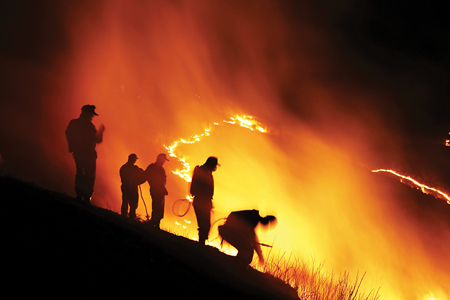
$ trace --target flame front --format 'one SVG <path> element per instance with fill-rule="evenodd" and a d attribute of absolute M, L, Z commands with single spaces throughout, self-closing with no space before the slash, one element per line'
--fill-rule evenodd
<path fill-rule="evenodd" d="M 200 141 L 201 138 L 209 136 L 211 129 L 205 129 L 203 134 L 191 136 L 187 139 L 180 139 L 176 141 L 170 146 L 163 145 L 168 152 L 171 157 L 177 158 L 179 162 L 183 165 L 183 168 L 180 170 L 173 171 L 173 173 L 184 179 L 188 184 L 192 179 L 190 175 L 191 167 L 184 157 L 180 158 L 175 154 L 175 150 L 179 144 L 193 144 Z M 238 115 L 234 117 L 230 117 L 230 120 L 224 120 L 221 122 L 232 124 L 237 124 L 248 129 L 252 130 L 256 130 L 263 133 L 268 133 L 267 129 L 263 127 L 261 123 L 257 121 L 251 116 L 244 115 L 242 116 Z M 218 126 L 220 124 L 215 122 L 214 125 Z"/>
<path fill-rule="evenodd" d="M 446 200 L 449 205 L 450 203 L 450 196 L 449 196 L 445 193 L 435 188 L 422 184 L 408 176 L 402 175 L 392 170 L 384 169 L 378 169 L 376 170 L 372 170 L 372 172 L 387 172 L 395 175 L 396 176 L 400 177 L 402 182 L 402 179 L 406 180 L 411 183 L 415 185 L 418 189 L 419 187 L 423 193 L 435 195 L 433 196 Z"/>
<path fill-rule="evenodd" d="M 199 141 L 202 137 L 209 136 L 210 132 L 209 134 L 210 129 L 205 129 L 204 133 L 190 137 L 188 140 L 182 139 L 179 140 L 174 142 L 171 146 L 168 146 L 164 145 L 170 156 L 178 159 L 178 160 L 183 166 L 184 167 L 180 170 L 173 171 L 173 173 L 184 179 L 187 182 L 191 182 L 192 179 L 190 175 L 191 168 L 189 163 L 187 162 L 185 158 L 179 158 L 174 152 L 178 145 L 182 143 L 183 144 L 192 144 Z"/>

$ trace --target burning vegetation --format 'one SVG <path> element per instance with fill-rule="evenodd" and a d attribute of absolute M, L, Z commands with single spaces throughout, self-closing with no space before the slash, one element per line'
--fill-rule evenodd
<path fill-rule="evenodd" d="M 394 171 L 395 170 L 377 169 L 379 170 L 372 170 L 372 172 L 385 172 L 390 173 L 400 178 L 400 181 L 403 183 L 408 184 L 421 190 L 423 193 L 428 194 L 432 194 L 434 197 L 442 199 L 447 201 L 448 204 L 450 204 L 450 197 L 445 193 L 435 188 L 431 187 L 428 186 L 418 182 L 418 181 L 413 179 L 409 176 L 402 175 Z"/>
<path fill-rule="evenodd" d="M 336 1 L 331 8 L 310 1 L 189 1 L 86 1 L 71 5 L 48 0 L 22 7 L 13 5 L 2 12 L 12 31 L 0 31 L 7 42 L 1 44 L 2 77 L 4 84 L 1 125 L 1 172 L 20 176 L 56 190 L 72 193 L 75 168 L 64 138 L 64 129 L 86 103 L 94 103 L 100 116 L 93 121 L 105 124 L 104 141 L 98 147 L 97 173 L 93 204 L 118 212 L 121 199 L 119 169 L 130 153 L 137 153 L 141 167 L 149 164 L 158 153 L 167 152 L 173 159 L 166 164 L 168 192 L 163 228 L 191 239 L 197 228 L 187 193 L 193 167 L 211 155 L 219 157 L 222 165 L 215 174 L 214 220 L 220 220 L 235 210 L 258 209 L 264 214 L 276 215 L 279 222 L 275 231 L 259 233 L 262 241 L 274 246 L 264 250 L 266 256 L 273 257 L 273 252 L 292 253 L 293 257 L 313 257 L 328 274 L 345 274 L 336 281 L 332 275 L 313 277 L 318 271 L 294 260 L 270 259 L 265 271 L 283 276 L 295 287 L 299 276 L 317 287 L 317 281 L 335 283 L 333 289 L 346 285 L 350 278 L 359 278 L 346 293 L 353 295 L 355 286 L 367 291 L 379 289 L 380 298 L 449 300 L 450 264 L 450 225 L 444 213 L 437 215 L 420 205 L 432 196 L 403 190 L 400 186 L 373 174 L 387 172 L 433 196 L 449 201 L 442 183 L 450 182 L 448 149 L 439 139 L 439 147 L 411 143 L 418 129 L 425 136 L 442 125 L 426 110 L 448 85 L 437 70 L 387 52 L 380 56 L 379 47 L 359 37 L 371 30 L 351 23 L 372 15 Z M 421 172 L 428 174 L 436 184 L 425 185 L 413 179 Z M 144 202 L 150 199 L 147 184 L 141 186 Z M 381 167 L 389 165 L 395 170 L 415 170 L 403 175 Z M 219 245 L 214 227 L 209 243 Z M 26 22 L 8 17 L 23 12 Z M 140 202 L 137 213 L 145 215 L 145 203 Z M 314 295 L 311 290 L 300 289 L 304 297 Z M 355 41 L 344 35 L 353 29 Z M 445 144 L 449 146 L 447 127 Z"/>

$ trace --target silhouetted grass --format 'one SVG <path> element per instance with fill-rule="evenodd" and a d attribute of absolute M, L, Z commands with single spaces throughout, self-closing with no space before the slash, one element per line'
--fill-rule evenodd
<path fill-rule="evenodd" d="M 361 276 L 357 275 L 354 281 L 349 280 L 349 273 L 345 272 L 336 277 L 333 273 L 331 275 L 327 275 L 322 272 L 322 264 L 317 265 L 313 262 L 309 263 L 293 256 L 285 257 L 285 254 L 279 255 L 269 255 L 264 266 L 257 266 L 253 261 L 252 266 L 256 269 L 280 279 L 290 285 L 298 291 L 299 298 L 303 300 L 373 300 L 379 299 L 378 291 L 371 290 L 366 296 L 360 293 L 361 284 L 365 274 Z"/>

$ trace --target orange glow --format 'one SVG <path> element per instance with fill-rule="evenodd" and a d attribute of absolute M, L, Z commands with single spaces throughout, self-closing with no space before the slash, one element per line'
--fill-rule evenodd
<path fill-rule="evenodd" d="M 450 231 L 445 221 L 433 220 L 437 225 L 431 230 L 401 209 L 395 191 L 378 182 L 379 177 L 358 167 L 360 162 L 374 163 L 382 159 L 376 151 L 381 144 L 392 151 L 393 159 L 400 162 L 402 153 L 396 149 L 398 132 L 382 120 L 381 114 L 367 103 L 377 103 L 391 95 L 376 84 L 357 86 L 366 77 L 350 78 L 353 68 L 340 53 L 340 48 L 319 23 L 324 18 L 308 6 L 315 1 L 293 1 L 304 7 L 304 16 L 296 19 L 295 36 L 277 1 L 140 1 L 138 6 L 132 1 L 109 0 L 75 8 L 61 30 L 67 29 L 67 53 L 57 57 L 61 62 L 51 66 L 56 73 L 46 74 L 52 81 L 43 88 L 39 133 L 32 135 L 37 150 L 44 148 L 54 166 L 56 181 L 65 176 L 67 185 L 60 189 L 73 194 L 74 163 L 65 141 L 63 132 L 70 119 L 78 117 L 82 105 L 95 104 L 98 115 L 93 119 L 94 125 L 105 124 L 104 142 L 98 145 L 97 173 L 93 203 L 116 212 L 120 210 L 121 198 L 119 170 L 131 152 L 138 155 L 137 165 L 145 169 L 161 153 L 169 153 L 170 159 L 164 166 L 167 176 L 166 212 L 161 227 L 169 231 L 190 238 L 197 235 L 195 216 L 192 209 L 181 219 L 170 211 L 177 199 L 186 199 L 193 166 L 204 163 L 208 156 L 217 156 L 221 165 L 214 174 L 215 186 L 213 221 L 227 216 L 232 210 L 259 209 L 262 215 L 273 214 L 279 219 L 276 229 L 268 232 L 258 231 L 261 243 L 273 245 L 273 251 L 322 261 L 327 272 L 341 273 L 348 270 L 351 277 L 359 271 L 367 274 L 363 283 L 368 289 L 381 287 L 382 299 L 420 299 L 430 291 L 439 300 L 448 299 Z M 151 202 L 148 184 L 144 183 L 141 190 L 150 214 Z M 21 109 L 14 117 L 18 126 L 24 118 Z M 146 215 L 140 198 L 137 214 Z M 218 243 L 215 227 L 209 243 Z M 17 136 L 31 135 L 25 128 Z M 367 93 L 365 86 L 377 86 Z M 263 247 L 266 258 L 270 249 Z"/>
<path fill-rule="evenodd" d="M 200 141 L 201 138 L 209 136 L 211 129 L 205 129 L 203 134 L 191 136 L 187 139 L 180 139 L 176 141 L 170 146 L 164 145 L 170 156 L 178 159 L 179 162 L 183 165 L 183 169 L 179 170 L 173 171 L 173 173 L 184 179 L 187 182 L 191 182 L 192 179 L 190 175 L 191 167 L 184 157 L 182 159 L 175 154 L 175 150 L 179 144 L 193 144 Z M 267 129 L 263 127 L 261 123 L 257 121 L 251 116 L 244 115 L 239 117 L 238 115 L 234 117 L 230 117 L 230 120 L 223 120 L 224 123 L 237 124 L 248 129 L 252 130 L 256 130 L 263 133 L 268 133 Z M 220 124 L 215 121 L 214 125 L 218 126 Z M 186 199 L 190 199 L 188 195 Z"/>
<path fill-rule="evenodd" d="M 445 141 L 445 145 L 448 146 L 450 146 L 450 139 L 449 139 Z M 449 133 L 450 135 L 450 132 Z"/>
<path fill-rule="evenodd" d="M 439 198 L 446 200 L 449 205 L 450 203 L 450 198 L 448 195 L 441 191 L 435 188 L 430 187 L 420 183 L 417 181 L 408 176 L 402 175 L 392 170 L 383 169 L 379 169 L 377 170 L 372 170 L 372 172 L 387 172 L 395 175 L 401 178 L 400 181 L 403 182 L 403 179 L 413 184 L 418 188 L 420 188 L 423 193 L 427 194 L 431 194 L 436 197 Z"/>
<path fill-rule="evenodd" d="M 183 167 L 180 171 L 179 169 L 171 172 L 180 177 L 189 183 L 192 180 L 191 175 L 191 166 L 185 157 L 180 157 L 176 155 L 175 151 L 178 145 L 183 144 L 193 144 L 200 141 L 204 137 L 210 136 L 211 129 L 205 129 L 203 133 L 199 135 L 192 136 L 187 139 L 180 139 L 176 141 L 170 146 L 164 145 L 170 157 L 177 158 Z M 223 120 L 222 123 L 237 124 L 242 127 L 249 129 L 252 131 L 256 130 L 262 133 L 268 133 L 267 129 L 258 121 L 251 116 L 245 115 L 241 116 L 237 115 L 234 117 L 230 117 L 230 120 Z M 193 202 L 193 197 L 187 194 L 186 198 L 189 202 Z M 181 226 L 186 230 L 186 225 L 181 225 L 178 221 L 174 221 L 176 225 Z M 215 121 L 214 125 L 217 126 L 220 124 Z M 191 221 L 184 221 L 190 225 Z"/>

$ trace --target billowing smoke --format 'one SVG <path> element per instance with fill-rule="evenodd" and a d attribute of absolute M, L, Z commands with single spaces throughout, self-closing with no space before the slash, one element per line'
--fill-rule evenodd
<path fill-rule="evenodd" d="M 430 213 L 410 197 L 412 190 L 398 189 L 399 183 L 370 172 L 371 168 L 394 167 L 413 172 L 442 186 L 449 177 L 432 166 L 443 164 L 430 152 L 411 151 L 409 140 L 417 133 L 418 123 L 431 120 L 422 104 L 442 93 L 441 83 L 433 81 L 441 72 L 403 58 L 396 66 L 390 55 L 379 56 L 381 49 L 362 37 L 357 43 L 344 33 L 353 32 L 354 39 L 363 33 L 363 29 L 351 31 L 351 24 L 361 24 L 356 15 L 367 15 L 367 6 L 354 4 L 323 6 L 297 1 L 95 1 L 80 1 L 73 5 L 48 2 L 37 9 L 30 4 L 22 12 L 33 17 L 27 27 L 9 19 L 14 36 L 2 31 L 7 44 L 2 45 L 2 78 L 6 88 L 2 99 L 1 146 L 4 162 L 2 172 L 35 181 L 42 185 L 73 194 L 74 164 L 65 140 L 64 131 L 70 119 L 78 117 L 82 105 L 95 104 L 99 115 L 93 120 L 96 125 L 105 124 L 104 142 L 98 145 L 97 178 L 93 200 L 98 205 L 118 212 L 121 200 L 119 170 L 131 152 L 139 155 L 138 166 L 145 168 L 174 141 L 201 133 L 209 127 L 211 135 L 194 144 L 180 145 L 176 151 L 193 165 L 203 164 L 209 155 L 217 156 L 221 165 L 215 174 L 215 220 L 226 216 L 231 210 L 258 208 L 262 214 L 275 214 L 279 220 L 277 229 L 261 236 L 262 241 L 280 250 L 323 263 L 330 272 L 367 272 L 365 282 L 368 289 L 381 287 L 382 298 L 421 299 L 433 296 L 437 299 L 449 299 L 450 266 L 448 262 L 450 226 L 443 216 Z M 165 164 L 169 194 L 163 227 L 183 231 L 174 222 L 184 222 L 171 213 L 171 204 L 187 195 L 189 184 L 170 172 L 183 166 L 174 158 Z M 221 122 L 237 114 L 252 115 L 269 128 L 268 134 Z M 440 128 L 435 120 L 421 131 L 420 145 L 433 128 Z M 195 218 L 191 212 L 184 218 L 193 222 L 182 234 L 195 234 Z M 149 210 L 150 200 L 147 184 L 141 189 Z M 145 208 L 141 202 L 137 213 L 145 217 Z M 11 3 L 8 10 L 18 13 L 19 8 Z M 373 57 L 364 52 L 370 44 Z M 411 164 L 412 159 L 427 170 Z"/>

